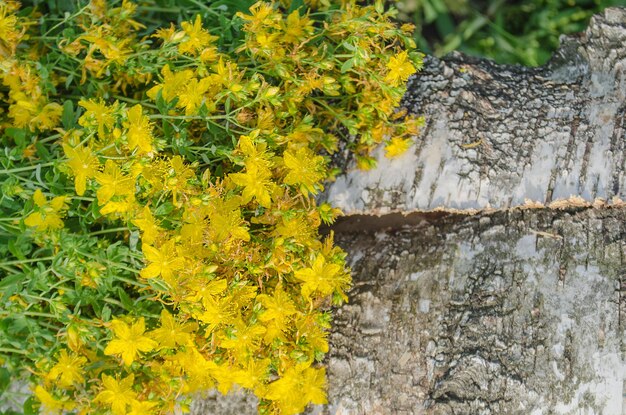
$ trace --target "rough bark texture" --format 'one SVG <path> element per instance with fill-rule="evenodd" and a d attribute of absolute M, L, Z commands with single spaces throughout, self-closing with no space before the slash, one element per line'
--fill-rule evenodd
<path fill-rule="evenodd" d="M 324 413 L 363 414 L 621 414 L 625 408 L 622 395 L 625 368 L 623 362 L 626 283 L 625 272 L 626 208 L 555 211 L 548 209 L 507 211 L 466 217 L 455 215 L 387 231 L 343 233 L 339 241 L 352 257 L 355 280 L 350 303 L 338 310 L 331 342 L 330 373 L 330 406 Z"/>
<path fill-rule="evenodd" d="M 393 162 L 380 157 L 379 168 L 369 172 L 351 171 L 328 189 L 326 197 L 349 214 L 335 227 L 337 243 L 348 252 L 355 280 L 349 303 L 337 310 L 328 360 L 329 405 L 310 409 L 317 414 L 492 414 L 626 414 L 624 379 L 626 372 L 626 206 L 618 199 L 626 196 L 625 158 L 626 134 L 626 10 L 611 9 L 593 19 L 586 33 L 564 39 L 563 46 L 548 66 L 534 69 L 498 65 L 458 55 L 441 60 L 430 57 L 423 72 L 412 80 L 404 103 L 413 111 L 425 116 L 428 124 L 409 153 Z M 197 401 L 194 414 L 255 414 L 254 400 L 240 393 L 224 398 L 215 396 Z"/>
<path fill-rule="evenodd" d="M 608 201 L 626 196 L 624 115 L 626 111 L 626 10 L 608 9 L 604 15 L 594 17 L 585 33 L 562 39 L 562 46 L 547 66 L 536 68 L 499 65 L 454 53 L 443 60 L 428 57 L 422 72 L 410 81 L 404 104 L 413 113 L 425 116 L 426 125 L 416 143 L 402 158 L 387 161 L 378 151 L 378 167 L 368 172 L 353 170 L 341 177 L 327 192 L 328 200 L 348 213 L 383 213 L 414 210 L 508 208 L 525 204 L 527 200 L 548 204 L 575 196 L 589 203 L 600 197 Z"/>

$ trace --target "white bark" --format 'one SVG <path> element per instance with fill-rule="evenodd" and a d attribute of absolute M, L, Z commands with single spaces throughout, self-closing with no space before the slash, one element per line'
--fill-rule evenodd
<path fill-rule="evenodd" d="M 350 170 L 327 190 L 328 200 L 348 213 L 380 214 L 420 210 L 447 209 L 470 210 L 487 208 L 500 209 L 526 205 L 529 201 L 548 204 L 575 198 L 580 203 L 592 203 L 597 199 L 626 198 L 625 148 L 626 46 L 625 10 L 608 9 L 603 16 L 594 16 L 587 31 L 579 36 L 564 38 L 562 47 L 547 66 L 536 68 L 499 65 L 454 54 L 443 60 L 428 58 L 423 72 L 411 80 L 404 104 L 411 112 L 426 116 L 426 125 L 413 147 L 403 156 L 395 160 L 386 159 L 381 148 L 377 153 L 378 167 L 367 173 L 348 166 Z"/>

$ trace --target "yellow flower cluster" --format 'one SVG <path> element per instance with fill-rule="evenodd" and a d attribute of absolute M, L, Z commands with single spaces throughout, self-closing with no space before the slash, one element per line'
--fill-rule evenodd
<path fill-rule="evenodd" d="M 0 73 L 3 85 L 8 88 L 7 96 L 3 100 L 9 104 L 8 112 L 14 127 L 27 128 L 32 131 L 39 130 L 48 130 L 55 127 L 60 117 L 62 108 L 59 104 L 48 102 L 46 89 L 35 65 L 30 61 L 21 61 L 16 58 L 16 51 L 20 42 L 27 37 L 25 31 L 28 23 L 15 14 L 20 6 L 19 2 L 14 1 L 0 2 Z"/>
<path fill-rule="evenodd" d="M 43 51 L 18 53 L 36 16 L 18 17 L 18 3 L 0 1 L 1 78 L 8 91 L 6 127 L 25 129 L 35 135 L 56 128 L 61 159 L 52 166 L 72 179 L 58 196 L 61 186 L 34 189 L 23 223 L 41 244 L 52 243 L 51 251 L 79 255 L 74 289 L 60 284 L 47 291 L 64 320 L 51 355 L 36 362 L 33 392 L 44 413 L 76 412 L 119 415 L 163 414 L 186 409 L 182 396 L 216 387 L 222 394 L 240 386 L 261 398 L 260 413 L 296 414 L 308 405 L 325 403 L 325 371 L 319 362 L 328 350 L 329 306 L 344 301 L 351 282 L 343 251 L 317 233 L 321 223 L 331 224 L 340 212 L 314 199 L 333 175 L 328 155 L 344 146 L 355 152 L 360 166 L 372 166 L 371 149 L 384 142 L 390 158 L 406 151 L 422 120 L 393 112 L 403 94 L 403 82 L 420 67 L 420 55 L 402 49 L 413 47 L 408 27 L 396 28 L 379 5 L 362 7 L 350 2 L 315 13 L 303 8 L 286 12 L 290 5 L 260 2 L 233 17 L 243 36 L 228 48 L 204 24 L 200 15 L 146 36 L 141 4 L 92 0 L 62 21 L 67 25 L 50 51 L 59 61 L 45 77 L 33 70 Z M 120 277 L 119 299 L 101 298 L 115 313 L 82 311 L 82 294 L 92 302 L 113 284 L 101 275 L 106 268 L 133 273 L 134 278 Z M 114 231 L 143 264 L 134 268 L 95 251 L 108 245 Z M 65 225 L 64 217 L 99 228 L 88 236 L 102 235 L 92 246 L 69 243 L 79 224 Z M 73 89 L 81 94 L 76 106 L 58 90 Z M 53 26 L 44 35 L 56 33 Z"/>

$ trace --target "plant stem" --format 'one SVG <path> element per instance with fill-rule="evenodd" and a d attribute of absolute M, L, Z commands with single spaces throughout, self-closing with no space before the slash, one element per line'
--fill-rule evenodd
<path fill-rule="evenodd" d="M 117 228 L 105 229 L 88 233 L 89 236 L 102 235 L 102 234 L 113 233 L 123 231 L 129 231 L 131 230 L 127 227 L 119 227 Z"/>
<path fill-rule="evenodd" d="M 12 353 L 24 355 L 27 355 L 27 352 L 23 350 L 16 349 L 10 348 L 0 348 L 0 353 Z"/>
<path fill-rule="evenodd" d="M 0 266 L 13 265 L 17 265 L 30 263 L 53 260 L 56 257 L 52 256 L 48 256 L 50 257 L 36 258 L 21 260 L 8 261 L 6 262 L 0 263 Z"/>
<path fill-rule="evenodd" d="M 37 168 L 53 166 L 56 163 L 52 162 L 47 162 L 49 163 L 41 163 L 36 165 L 30 166 L 11 169 L 0 170 L 0 174 L 8 174 L 21 172 L 25 171 L 36 170 Z"/>

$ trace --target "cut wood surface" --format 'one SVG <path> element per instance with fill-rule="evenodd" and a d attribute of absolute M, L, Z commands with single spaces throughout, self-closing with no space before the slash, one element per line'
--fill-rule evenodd
<path fill-rule="evenodd" d="M 407 155 L 387 161 L 379 150 L 379 167 L 369 172 L 351 170 L 328 187 L 325 197 L 348 214 L 335 226 L 336 242 L 347 251 L 354 281 L 349 303 L 336 310 L 328 358 L 329 404 L 310 409 L 311 413 L 330 415 L 563 414 L 626 415 L 625 389 L 626 317 L 626 205 L 625 151 L 626 141 L 626 10 L 610 9 L 593 18 L 586 33 L 563 39 L 563 46 L 547 66 L 534 69 L 500 65 L 456 54 L 442 60 L 429 58 L 423 72 L 411 80 L 404 104 L 412 111 L 426 117 L 426 126 Z M 224 397 L 215 394 L 196 401 L 193 414 L 256 414 L 254 399 L 240 392 Z"/>

